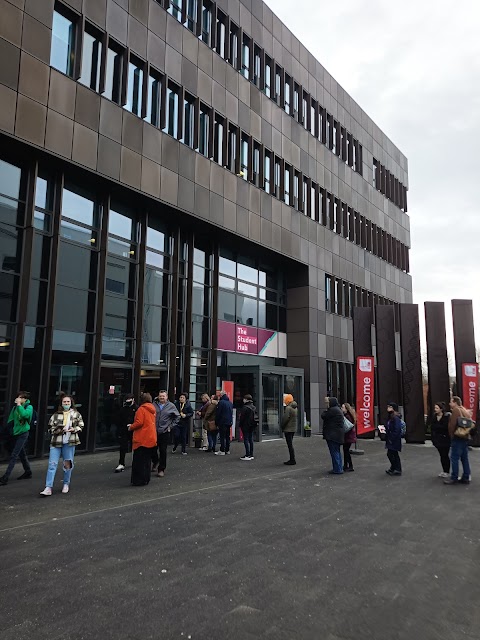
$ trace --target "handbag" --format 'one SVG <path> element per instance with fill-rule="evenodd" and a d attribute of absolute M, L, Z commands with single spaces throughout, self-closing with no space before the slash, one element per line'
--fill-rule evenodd
<path fill-rule="evenodd" d="M 456 428 L 454 432 L 454 436 L 458 438 L 465 439 L 469 439 L 472 431 L 475 427 L 475 424 L 472 419 L 463 417 L 458 417 L 457 420 Z"/>
<path fill-rule="evenodd" d="M 215 420 L 208 420 L 207 423 L 207 430 L 210 431 L 216 431 L 217 429 L 217 427 L 215 423 Z"/>
<path fill-rule="evenodd" d="M 348 433 L 349 432 L 354 428 L 354 424 L 352 424 L 345 416 L 344 418 L 344 433 Z"/>

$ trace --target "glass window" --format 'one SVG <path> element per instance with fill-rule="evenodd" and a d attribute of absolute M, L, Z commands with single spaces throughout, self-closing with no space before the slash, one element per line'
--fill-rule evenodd
<path fill-rule="evenodd" d="M 316 112 L 316 102 L 312 100 L 311 102 L 310 113 L 310 131 L 312 135 L 315 135 Z"/>
<path fill-rule="evenodd" d="M 123 50 L 114 43 L 110 41 L 107 53 L 107 61 L 105 83 L 105 89 L 104 93 L 105 97 L 119 104 L 121 100 L 122 77 L 123 69 L 123 60 L 124 54 Z"/>
<path fill-rule="evenodd" d="M 168 306 L 169 294 L 169 276 L 160 271 L 155 269 L 147 268 L 145 272 L 144 299 L 145 304 L 151 304 L 164 307 Z"/>
<path fill-rule="evenodd" d="M 194 131 L 195 109 L 195 99 L 186 93 L 184 103 L 184 134 L 182 142 L 188 146 L 193 148 L 194 140 Z"/>
<path fill-rule="evenodd" d="M 253 181 L 256 186 L 260 186 L 260 147 L 258 143 L 254 141 L 253 156 Z"/>
<path fill-rule="evenodd" d="M 22 244 L 21 239 L 21 233 L 16 228 L 0 223 L 0 268 L 5 271 L 9 271 L 19 273 L 20 269 L 21 249 Z"/>
<path fill-rule="evenodd" d="M 132 219 L 113 210 L 110 210 L 109 216 L 108 227 L 108 233 L 125 238 L 131 240 L 132 238 L 132 233 L 133 223 Z"/>
<path fill-rule="evenodd" d="M 194 254 L 193 258 L 194 264 L 202 266 L 206 266 L 206 256 L 205 252 L 200 249 L 196 247 L 194 249 Z"/>
<path fill-rule="evenodd" d="M 63 238 L 89 246 L 93 248 L 97 247 L 97 233 L 90 228 L 86 228 L 62 219 L 60 225 L 60 234 Z"/>
<path fill-rule="evenodd" d="M 288 205 L 290 205 L 290 179 L 291 173 L 289 165 L 285 165 L 284 176 L 284 202 Z"/>
<path fill-rule="evenodd" d="M 258 270 L 250 266 L 241 263 L 242 258 L 240 258 L 237 267 L 237 278 L 256 284 L 258 283 Z"/>
<path fill-rule="evenodd" d="M 256 297 L 258 296 L 258 290 L 256 286 L 244 283 L 245 282 L 237 281 L 237 288 L 238 292 L 249 296 Z"/>
<path fill-rule="evenodd" d="M 106 261 L 106 289 L 108 292 L 120 295 L 124 297 L 129 297 L 133 298 L 135 294 L 135 283 L 136 265 L 117 257 L 109 255 Z"/>
<path fill-rule="evenodd" d="M 81 75 L 79 82 L 89 87 L 93 90 L 99 92 L 101 63 L 102 43 L 99 37 L 95 35 L 93 31 L 91 33 L 88 24 L 84 32 L 83 43 L 82 64 Z"/>
<path fill-rule="evenodd" d="M 153 220 L 149 222 L 147 229 L 147 235 L 146 242 L 147 246 L 154 250 L 164 252 L 168 250 L 167 244 L 167 240 L 165 232 L 161 228 L 152 226 L 156 224 Z"/>
<path fill-rule="evenodd" d="M 169 85 L 167 92 L 167 102 L 166 125 L 163 131 L 176 138 L 178 137 L 178 111 L 179 93 L 178 88 L 174 85 Z"/>
<path fill-rule="evenodd" d="M 74 69 L 75 49 L 75 26 L 73 22 L 56 10 L 53 15 L 52 38 L 50 61 L 50 65 L 69 76 L 73 76 Z"/>
<path fill-rule="evenodd" d="M 220 290 L 218 295 L 218 299 L 219 319 L 231 322 L 235 322 L 235 295 L 232 293 L 230 293 Z"/>
<path fill-rule="evenodd" d="M 92 331 L 94 326 L 95 296 L 84 290 L 57 285 L 56 290 L 55 302 L 54 323 L 55 328 L 69 331 L 88 332 Z M 72 306 L 76 310 L 72 314 Z"/>
<path fill-rule="evenodd" d="M 224 163 L 223 153 L 224 137 L 224 120 L 219 116 L 215 115 L 214 143 L 214 161 L 218 163 L 222 167 Z"/>
<path fill-rule="evenodd" d="M 144 305 L 143 316 L 143 339 L 148 341 L 157 342 L 161 342 L 162 330 L 162 319 L 164 310 L 160 306 Z"/>
<path fill-rule="evenodd" d="M 208 0 L 203 0 L 202 7 L 202 21 L 201 38 L 203 42 L 210 46 L 211 33 L 212 19 L 212 13 L 211 6 Z"/>
<path fill-rule="evenodd" d="M 271 185 L 270 181 L 271 171 L 271 153 L 266 149 L 264 159 L 264 189 L 266 193 L 271 193 Z"/>
<path fill-rule="evenodd" d="M 127 102 L 124 108 L 138 116 L 141 116 L 142 106 L 143 78 L 143 63 L 131 57 L 129 64 L 128 71 Z"/>
<path fill-rule="evenodd" d="M 311 218 L 314 220 L 318 220 L 317 201 L 316 192 L 316 188 L 315 184 L 311 184 L 311 208 L 310 212 L 311 214 Z"/>
<path fill-rule="evenodd" d="M 59 254 L 57 272 L 57 279 L 58 283 L 64 285 L 86 290 L 89 289 L 93 290 L 96 289 L 97 273 L 97 253 L 87 248 L 74 245 L 61 239 L 59 247 Z"/>
<path fill-rule="evenodd" d="M 299 94 L 300 88 L 299 90 L 299 85 L 296 83 L 294 83 L 294 94 L 293 103 L 294 101 L 293 107 L 294 113 L 297 119 L 298 119 L 299 111 L 299 100 L 300 102 Z"/>
<path fill-rule="evenodd" d="M 243 76 L 247 79 L 249 79 L 250 73 L 250 39 L 244 33 L 243 37 L 242 48 L 242 65 L 241 72 Z"/>
<path fill-rule="evenodd" d="M 222 288 L 231 290 L 235 290 L 235 280 L 228 278 L 224 276 L 219 276 L 219 287 Z"/>
<path fill-rule="evenodd" d="M 53 211 L 53 193 L 54 195 L 53 181 L 49 180 L 49 179 L 38 176 L 36 181 L 35 196 L 35 206 L 48 211 Z M 1 178 L 1 165 L 0 167 L 0 180 Z"/>
<path fill-rule="evenodd" d="M 232 66 L 236 69 L 238 68 L 238 28 L 232 21 L 230 24 L 230 56 L 229 61 Z"/>
<path fill-rule="evenodd" d="M 194 30 L 197 13 L 197 0 L 187 0 L 186 7 L 186 20 L 184 24 L 189 30 L 193 32 Z"/>
<path fill-rule="evenodd" d="M 275 98 L 278 103 L 281 97 L 282 83 L 282 69 L 276 65 L 275 74 Z"/>
<path fill-rule="evenodd" d="M 254 83 L 258 86 L 260 86 L 261 78 L 261 52 L 260 48 L 256 45 L 254 45 Z"/>
<path fill-rule="evenodd" d="M 284 104 L 284 109 L 287 114 L 290 114 L 290 100 L 291 82 L 291 78 L 286 74 L 285 73 L 285 77 Z"/>
<path fill-rule="evenodd" d="M 280 159 L 276 158 L 275 159 L 274 173 L 275 185 L 275 197 L 279 198 L 280 197 L 280 193 L 281 171 L 281 164 Z"/>
<path fill-rule="evenodd" d="M 224 257 L 220 256 L 219 261 L 219 272 L 229 276 L 236 277 L 236 265 L 235 261 L 229 259 Z"/>
<path fill-rule="evenodd" d="M 252 298 L 248 298 L 241 295 L 236 295 L 236 321 L 237 323 L 249 326 L 257 326 L 258 321 L 257 306 L 257 300 Z"/>
<path fill-rule="evenodd" d="M 248 181 L 249 162 L 248 164 L 249 150 L 249 137 L 242 133 L 241 145 L 240 166 L 240 174 L 243 179 Z"/>
<path fill-rule="evenodd" d="M 168 9 L 168 13 L 169 13 L 179 21 L 181 21 L 181 16 L 183 4 L 183 0 L 170 0 L 170 3 Z"/>
<path fill-rule="evenodd" d="M 238 136 L 237 128 L 233 125 L 229 125 L 228 150 L 228 167 L 230 171 L 235 172 L 236 170 L 237 146 L 237 134 Z"/>
<path fill-rule="evenodd" d="M 199 152 L 204 156 L 208 157 L 208 151 L 209 129 L 210 109 L 201 103 L 200 107 L 199 130 Z"/>
<path fill-rule="evenodd" d="M 216 51 L 224 60 L 225 58 L 226 29 L 225 25 L 226 23 L 226 17 L 217 7 L 217 34 Z"/>
<path fill-rule="evenodd" d="M 302 121 L 305 128 L 309 127 L 308 126 L 308 100 L 306 95 L 304 93 L 302 103 Z"/>
<path fill-rule="evenodd" d="M 18 167 L 4 161 L 0 159 L 0 193 L 14 199 L 19 199 L 20 191 L 21 169 Z"/>
<path fill-rule="evenodd" d="M 90 226 L 90 227 L 97 226 L 97 222 L 95 218 L 95 204 L 93 200 L 81 194 L 80 190 L 75 188 L 75 191 L 71 188 L 67 185 L 63 190 L 62 205 L 62 217 L 66 217 L 77 222 Z"/>
<path fill-rule="evenodd" d="M 149 72 L 147 92 L 147 107 L 145 120 L 157 127 L 160 125 L 161 93 L 162 79 L 162 75 L 152 69 Z"/>
<path fill-rule="evenodd" d="M 267 56 L 265 56 L 265 89 L 264 89 L 266 96 L 270 98 L 271 96 L 272 69 L 272 63 L 271 59 Z"/>

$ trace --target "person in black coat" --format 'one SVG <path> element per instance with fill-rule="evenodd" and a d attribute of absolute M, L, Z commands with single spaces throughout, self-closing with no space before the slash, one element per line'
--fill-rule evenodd
<path fill-rule="evenodd" d="M 174 429 L 174 444 L 172 452 L 173 454 L 175 452 L 179 444 L 181 444 L 181 452 L 183 455 L 187 455 L 186 448 L 188 431 L 190 424 L 190 420 L 194 413 L 186 393 L 182 393 L 179 398 L 175 403 L 175 405 L 178 410 L 180 415 L 180 419 Z"/>
<path fill-rule="evenodd" d="M 385 447 L 387 450 L 387 456 L 390 462 L 390 468 L 386 470 L 386 474 L 393 476 L 393 475 L 398 476 L 402 475 L 402 469 L 400 457 L 400 453 L 402 448 L 402 423 L 398 413 L 398 404 L 391 402 L 387 407 L 388 416 L 389 416 L 386 426 L 386 442 Z"/>
<path fill-rule="evenodd" d="M 220 393 L 220 398 L 217 407 L 215 417 L 215 423 L 218 428 L 220 435 L 220 443 L 221 441 L 220 451 L 216 452 L 215 455 L 221 456 L 230 454 L 230 431 L 233 424 L 233 405 L 225 391 L 221 390 Z"/>
<path fill-rule="evenodd" d="M 439 475 L 439 477 L 448 478 L 450 470 L 450 461 L 449 452 L 450 454 L 451 441 L 448 429 L 449 420 L 451 413 L 446 411 L 446 404 L 443 402 L 437 402 L 434 406 L 434 416 L 431 425 L 431 435 L 432 443 L 437 449 L 439 453 L 443 471 Z"/>
<path fill-rule="evenodd" d="M 321 416 L 323 421 L 323 436 L 327 443 L 332 461 L 332 470 L 328 472 L 331 474 L 343 474 L 343 469 L 341 451 L 341 446 L 344 442 L 344 415 L 339 405 L 337 398 L 327 396 L 326 401 L 328 409 L 323 412 Z"/>
<path fill-rule="evenodd" d="M 127 394 L 123 405 L 118 413 L 117 420 L 117 437 L 120 449 L 119 456 L 119 463 L 115 470 L 115 473 L 119 473 L 125 470 L 125 457 L 131 447 L 132 439 L 132 432 L 128 430 L 128 425 L 134 423 L 135 414 L 138 407 L 135 402 L 134 395 L 132 394 Z"/>
<path fill-rule="evenodd" d="M 253 399 L 250 394 L 246 394 L 243 399 L 243 405 L 239 412 L 239 426 L 243 434 L 243 438 L 245 449 L 245 455 L 240 458 L 241 460 L 248 461 L 254 460 L 253 451 L 253 442 L 254 432 L 257 425 L 256 412 L 256 408 L 253 403 Z"/>

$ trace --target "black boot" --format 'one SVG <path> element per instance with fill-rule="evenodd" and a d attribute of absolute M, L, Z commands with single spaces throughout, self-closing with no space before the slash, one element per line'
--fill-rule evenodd
<path fill-rule="evenodd" d="M 0 486 L 4 486 L 8 484 L 8 478 L 6 476 L 2 476 L 0 479 Z"/>
<path fill-rule="evenodd" d="M 25 471 L 22 475 L 17 478 L 17 480 L 30 479 L 32 478 L 32 472 L 30 471 Z"/>
<path fill-rule="evenodd" d="M 286 462 L 283 463 L 286 465 L 296 465 L 296 461 L 294 460 L 290 460 Z"/>

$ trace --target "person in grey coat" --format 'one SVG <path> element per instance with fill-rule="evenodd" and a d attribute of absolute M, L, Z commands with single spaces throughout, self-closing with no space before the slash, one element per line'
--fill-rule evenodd
<path fill-rule="evenodd" d="M 333 397 L 325 397 L 327 408 L 321 415 L 323 422 L 323 436 L 327 443 L 332 461 L 332 470 L 328 472 L 331 474 L 343 474 L 343 469 L 341 451 L 341 446 L 344 442 L 344 416 L 337 399 Z"/>
<path fill-rule="evenodd" d="M 298 411 L 297 404 L 291 394 L 285 394 L 284 397 L 285 409 L 281 424 L 282 431 L 285 435 L 290 457 L 289 460 L 284 463 L 286 465 L 296 465 L 294 446 L 293 448 L 293 438 L 297 430 L 298 416 Z"/>
<path fill-rule="evenodd" d="M 161 390 L 153 403 L 156 411 L 156 425 L 158 454 L 156 450 L 153 460 L 153 464 L 152 471 L 157 471 L 157 477 L 163 477 L 165 473 L 167 461 L 167 448 L 169 441 L 170 433 L 178 423 L 180 419 L 180 415 L 175 405 L 168 400 L 168 395 L 167 391 Z"/>

